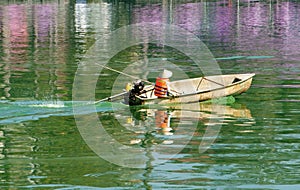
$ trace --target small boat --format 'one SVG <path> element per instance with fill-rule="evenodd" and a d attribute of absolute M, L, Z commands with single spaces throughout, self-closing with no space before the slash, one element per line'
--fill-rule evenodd
<path fill-rule="evenodd" d="M 124 94 L 125 102 L 129 102 L 130 105 L 158 104 L 188 103 L 205 101 L 208 100 L 232 95 L 232 96 L 240 94 L 246 91 L 250 88 L 254 74 L 255 73 L 249 73 L 245 74 L 235 74 L 223 75 L 207 76 L 203 77 L 180 80 L 169 82 L 169 94 L 165 97 L 157 97 L 154 92 L 155 88 L 154 85 L 148 85 L 144 87 L 140 94 L 136 95 L 133 97 L 123 93 Z"/>

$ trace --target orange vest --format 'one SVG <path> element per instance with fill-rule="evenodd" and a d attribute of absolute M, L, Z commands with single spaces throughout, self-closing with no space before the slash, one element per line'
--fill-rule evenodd
<path fill-rule="evenodd" d="M 166 97 L 167 95 L 167 90 L 168 92 L 167 86 L 167 82 L 169 82 L 169 78 L 162 78 L 158 77 L 157 76 L 155 85 L 154 94 L 158 97 Z"/>

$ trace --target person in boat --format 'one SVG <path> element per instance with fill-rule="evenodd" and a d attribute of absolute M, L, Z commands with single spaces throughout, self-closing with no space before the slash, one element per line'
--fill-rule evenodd
<path fill-rule="evenodd" d="M 144 87 L 145 86 L 143 81 L 141 80 L 137 80 L 139 81 L 134 82 L 132 87 L 131 84 L 130 86 L 126 86 L 126 91 L 128 91 L 128 97 L 125 98 L 125 103 L 131 105 L 141 105 L 140 99 L 139 99 L 135 96 L 138 96 L 145 92 Z M 126 84 L 128 85 L 130 84 L 128 84 Z"/>
<path fill-rule="evenodd" d="M 135 82 L 134 81 L 133 86 L 128 84 L 126 86 L 126 91 L 128 91 L 128 95 L 127 93 L 124 99 L 125 99 L 125 103 L 131 105 L 140 105 L 142 104 L 141 100 L 136 96 L 139 96 L 146 92 L 144 89 L 144 82 L 141 80 L 139 80 Z M 165 69 L 156 79 L 156 81 L 154 89 L 154 95 L 160 98 L 161 97 L 166 97 L 171 95 L 171 93 L 169 91 L 169 79 L 172 75 L 172 72 L 168 70 Z"/>
<path fill-rule="evenodd" d="M 161 97 L 166 97 L 170 95 L 169 89 L 170 90 L 169 84 L 170 80 L 169 78 L 173 76 L 172 75 L 173 73 L 171 71 L 164 69 L 162 73 L 156 78 L 156 81 L 154 91 L 154 95 L 160 98 Z"/>

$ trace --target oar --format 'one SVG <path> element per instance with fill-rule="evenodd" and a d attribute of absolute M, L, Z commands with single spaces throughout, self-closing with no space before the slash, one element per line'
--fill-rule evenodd
<path fill-rule="evenodd" d="M 122 92 L 124 93 L 117 94 L 103 99 L 95 101 L 94 104 L 95 104 L 106 101 L 110 101 L 111 99 L 119 97 L 124 95 L 129 92 Z"/>

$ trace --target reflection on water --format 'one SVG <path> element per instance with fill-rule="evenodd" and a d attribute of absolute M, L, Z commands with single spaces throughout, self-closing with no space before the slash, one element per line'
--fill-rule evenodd
<path fill-rule="evenodd" d="M 39 118 L 39 121 L 34 121 L 17 124 L 10 124 L 8 128 L 3 128 L 2 152 L 1 156 L 4 160 L 11 159 L 20 159 L 19 163 L 13 161 L 14 165 L 2 171 L 7 174 L 16 171 L 23 170 L 16 177 L 22 178 L 26 177 L 32 185 L 26 187 L 33 188 L 44 187 L 38 184 L 44 184 L 50 177 L 53 181 L 51 187 L 72 187 L 74 186 L 62 185 L 55 177 L 57 173 L 62 171 L 65 167 L 72 166 L 72 170 L 63 171 L 61 177 L 80 180 L 84 175 L 88 180 L 109 178 L 113 176 L 121 180 L 129 180 L 134 185 L 145 186 L 138 180 L 140 175 L 149 175 L 145 182 L 150 181 L 152 173 L 159 168 L 169 167 L 173 168 L 173 162 L 165 163 L 163 167 L 159 166 L 152 171 L 150 168 L 154 167 L 156 159 L 166 160 L 170 159 L 179 161 L 190 160 L 183 154 L 174 156 L 172 151 L 168 152 L 167 147 L 180 148 L 196 151 L 195 154 L 202 155 L 197 151 L 206 131 L 212 129 L 221 122 L 224 127 L 231 123 L 250 126 L 255 123 L 249 110 L 245 107 L 235 103 L 230 105 L 223 105 L 208 103 L 200 103 L 181 105 L 177 105 L 158 107 L 131 107 L 131 113 L 123 109 L 105 112 L 99 111 L 99 118 L 108 132 L 120 142 L 129 146 L 137 146 L 143 148 L 149 160 L 147 164 L 149 168 L 146 171 L 122 168 L 120 172 L 116 166 L 103 161 L 91 154 L 88 148 L 82 144 L 81 138 L 76 129 L 68 130 L 70 123 L 73 123 L 66 108 L 71 108 L 69 103 L 65 101 L 64 106 L 56 106 L 42 105 L 37 102 L 21 102 L 17 103 L 12 103 L 22 107 L 39 108 L 39 112 L 52 110 L 57 112 L 57 116 L 47 119 Z M 193 133 L 193 139 L 188 143 L 187 148 L 181 144 L 189 137 L 190 133 Z M 163 145 L 166 149 L 158 152 L 152 148 L 158 145 Z M 104 108 L 108 105 L 99 105 L 99 108 Z M 218 123 L 212 123 L 210 118 L 214 118 L 214 122 L 218 121 Z M 24 184 L 24 181 L 18 181 L 19 184 Z M 169 169 L 163 172 L 169 172 Z"/>
<path fill-rule="evenodd" d="M 114 1 L 83 0 L 67 1 L 28 1 L 24 3 L 20 1 L 0 1 L 0 96 L 2 100 L 0 106 L 0 189 L 30 188 L 53 189 L 70 189 L 94 187 L 101 187 L 113 189 L 195 189 L 213 187 L 224 189 L 237 188 L 297 189 L 299 185 L 299 100 L 300 45 L 299 26 L 300 3 L 296 1 L 201 1 L 187 2 L 161 1 L 154 3 L 143 1 L 128 2 Z M 236 97 L 236 102 L 229 105 L 211 104 L 199 104 L 196 110 L 192 105 L 164 107 L 141 107 L 131 111 L 119 104 L 114 106 L 100 104 L 95 107 L 99 117 L 105 124 L 105 129 L 116 139 L 126 145 L 143 149 L 148 161 L 148 168 L 136 169 L 119 167 L 96 156 L 84 142 L 77 129 L 72 112 L 71 97 L 73 79 L 78 65 L 95 41 L 95 36 L 101 36 L 104 46 L 110 43 L 109 32 L 125 25 L 141 22 L 153 22 L 174 24 L 184 28 L 201 38 L 218 59 L 223 74 L 253 72 L 257 73 L 252 86 L 244 95 Z M 124 65 L 139 61 L 144 65 L 151 58 L 170 61 L 195 78 L 199 74 L 194 65 L 185 57 L 174 50 L 145 43 L 121 53 L 109 63 L 113 68 L 122 69 Z M 100 99 L 111 95 L 110 88 L 113 84 L 114 74 L 107 71 L 102 74 L 96 98 Z M 159 147 L 174 147 L 183 150 L 171 158 L 172 151 L 160 151 L 155 155 L 151 154 Z M 131 70 L 146 79 L 148 74 L 142 69 Z M 203 153 L 199 153 L 202 141 L 210 143 Z M 156 160 L 167 161 L 160 165 L 155 165 Z"/>
<path fill-rule="evenodd" d="M 199 146 L 207 146 L 205 147 L 199 147 L 200 152 L 205 152 L 218 136 L 222 126 L 226 126 L 232 122 L 237 122 L 237 119 L 243 119 L 241 123 L 237 123 L 234 125 L 243 126 L 251 126 L 255 124 L 255 122 L 251 115 L 250 110 L 243 106 L 235 105 L 235 107 L 227 105 L 208 103 L 194 103 L 192 104 L 182 104 L 166 106 L 154 106 L 154 108 L 148 107 L 131 107 L 129 112 L 122 110 L 113 112 L 116 118 L 122 127 L 131 132 L 128 136 L 131 139 L 121 143 L 128 144 L 136 144 L 143 147 L 145 146 L 145 142 L 151 142 L 150 145 L 159 143 L 166 144 L 173 144 L 175 139 L 182 139 L 181 143 L 185 141 L 187 136 L 192 136 L 198 130 L 197 126 L 201 125 L 206 130 L 202 138 L 199 142 Z M 107 123 L 107 125 L 115 125 L 112 123 Z"/>
<path fill-rule="evenodd" d="M 67 84 L 68 82 L 67 59 L 68 45 L 64 42 L 70 38 L 70 34 L 66 32 L 68 26 L 65 25 L 67 18 L 62 14 L 66 5 L 62 3 L 60 5 L 55 3 L 48 3 L 44 4 L 9 4 L 0 7 L 1 17 L 1 23 L 2 39 L 1 48 L 2 52 L 1 75 L 1 90 L 1 99 L 16 99 L 21 98 L 52 99 L 64 98 L 69 94 Z"/>

